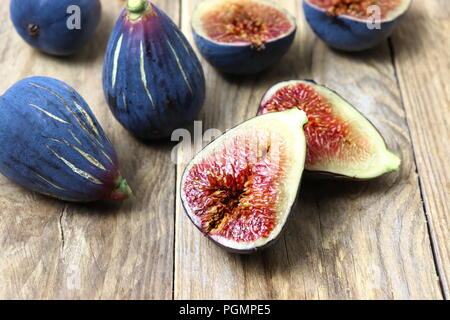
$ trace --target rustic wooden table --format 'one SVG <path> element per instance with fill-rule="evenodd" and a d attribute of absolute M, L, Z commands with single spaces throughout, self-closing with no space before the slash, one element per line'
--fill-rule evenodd
<path fill-rule="evenodd" d="M 343 54 L 331 50 L 315 37 L 305 22 L 299 0 L 278 0 L 297 17 L 298 31 L 295 45 L 277 66 L 257 76 L 249 77 L 233 77 L 220 75 L 203 60 L 207 81 L 207 99 L 199 120 L 203 121 L 203 129 L 214 128 L 225 130 L 255 115 L 258 103 L 265 90 L 280 80 L 311 78 L 336 90 L 358 107 L 383 133 L 391 149 L 400 154 L 403 160 L 401 171 L 370 182 L 304 181 L 301 200 L 283 238 L 272 249 L 249 256 L 240 256 L 227 253 L 202 236 L 192 225 L 182 211 L 177 186 L 186 161 L 183 150 L 179 150 L 177 165 L 170 160 L 174 143 L 143 143 L 133 138 L 114 120 L 104 100 L 101 82 L 103 55 L 110 32 L 123 5 L 123 0 L 103 0 L 103 18 L 95 40 L 77 56 L 66 59 L 50 57 L 28 47 L 15 32 L 8 17 L 8 6 L 0 6 L 0 92 L 26 76 L 44 75 L 58 78 L 71 84 L 85 97 L 118 150 L 124 174 L 134 188 L 137 198 L 122 204 L 79 205 L 61 202 L 28 192 L 0 177 L 0 298 L 65 299 L 73 298 L 118 299 L 347 299 L 441 299 L 450 297 L 450 212 L 449 208 L 450 172 L 449 126 L 450 106 L 450 4 L 449 0 L 415 1 L 405 20 L 390 40 L 374 50 L 358 54 Z M 191 40 L 190 15 L 197 0 L 158 0 L 157 4 L 179 24 Z"/>

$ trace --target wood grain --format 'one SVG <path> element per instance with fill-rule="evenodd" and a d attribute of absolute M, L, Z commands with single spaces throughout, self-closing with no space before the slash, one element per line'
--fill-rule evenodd
<path fill-rule="evenodd" d="M 145 144 L 130 136 L 113 118 L 104 100 L 101 79 L 103 56 L 109 35 L 123 5 L 123 0 L 103 1 L 103 18 L 94 41 L 78 55 L 71 58 L 56 58 L 39 53 L 26 45 L 13 29 L 8 17 L 8 6 L 1 6 L 0 15 L 4 18 L 0 31 L 1 43 L 0 50 L 0 92 L 3 92 L 19 79 L 34 75 L 43 75 L 57 78 L 71 84 L 86 99 L 118 151 L 123 173 L 133 187 L 136 197 L 123 204 L 76 205 L 55 201 L 26 191 L 0 177 L 1 198 L 0 203 L 0 298 L 6 299 L 29 298 L 34 299 L 73 298 L 132 299 L 172 299 L 172 293 L 174 197 L 175 169 L 170 160 L 170 146 L 166 144 Z M 177 1 L 156 1 L 175 21 L 179 22 L 179 7 Z"/>
<path fill-rule="evenodd" d="M 51 76 L 70 83 L 86 99 L 118 151 L 124 173 L 137 197 L 123 204 L 103 203 L 85 205 L 60 202 L 29 192 L 0 177 L 0 299 L 335 299 L 440 299 L 448 296 L 450 261 L 448 205 L 449 179 L 448 119 L 450 88 L 448 84 L 450 13 L 448 0 L 414 1 L 414 6 L 389 43 L 362 54 L 344 54 L 332 51 L 313 35 L 305 21 L 299 0 L 277 1 L 297 16 L 298 30 L 295 44 L 286 57 L 275 67 L 256 76 L 236 77 L 219 74 L 203 60 L 207 81 L 207 99 L 200 117 L 204 131 L 213 128 L 223 131 L 255 115 L 259 101 L 266 90 L 276 82 L 292 79 L 313 79 L 339 92 L 369 118 L 384 135 L 390 148 L 402 156 L 402 170 L 370 182 L 319 181 L 306 179 L 302 183 L 301 198 L 285 233 L 277 244 L 266 251 L 249 256 L 240 256 L 227 253 L 202 236 L 184 214 L 179 198 L 179 181 L 189 157 L 188 149 L 180 148 L 176 154 L 177 166 L 171 160 L 174 143 L 143 143 L 130 136 L 113 118 L 104 100 L 101 81 L 103 57 L 109 34 L 125 0 L 103 0 L 103 18 L 95 40 L 78 55 L 70 58 L 56 58 L 39 53 L 26 45 L 12 28 L 7 6 L 0 7 L 0 15 L 5 21 L 0 27 L 0 94 L 21 78 L 36 75 Z M 177 22 L 191 41 L 190 14 L 200 0 L 157 0 L 157 4 Z"/>
<path fill-rule="evenodd" d="M 407 119 L 410 129 L 423 195 L 424 203 L 435 251 L 437 266 L 446 298 L 450 299 L 450 163 L 450 149 L 447 142 L 450 138 L 450 85 L 449 81 L 450 63 L 450 2 L 443 0 L 437 1 L 415 1 L 410 13 L 392 40 L 392 45 L 394 49 L 394 57 L 397 68 L 399 84 L 403 94 L 403 98 Z"/>
<path fill-rule="evenodd" d="M 225 130 L 255 115 L 262 94 L 273 84 L 281 80 L 312 78 L 338 91 L 364 113 L 383 133 L 390 147 L 402 156 L 403 162 L 401 171 L 370 182 L 357 183 L 343 182 L 303 181 L 301 200 L 283 238 L 274 246 L 266 251 L 250 256 L 239 256 L 227 253 L 202 236 L 193 226 L 184 214 L 177 193 L 175 255 L 175 299 L 404 299 L 442 299 L 432 254 L 408 129 L 387 42 L 369 53 L 350 55 L 332 51 L 315 38 L 306 24 L 298 1 L 278 1 L 296 15 L 299 26 L 295 45 L 284 59 L 275 67 L 256 76 L 239 78 L 219 74 L 205 63 L 208 88 L 207 99 L 201 118 L 205 129 L 214 128 Z M 182 0 L 182 27 L 185 34 L 190 34 L 189 16 L 198 1 Z M 186 160 L 186 150 L 180 149 L 177 176 L 179 182 Z"/>

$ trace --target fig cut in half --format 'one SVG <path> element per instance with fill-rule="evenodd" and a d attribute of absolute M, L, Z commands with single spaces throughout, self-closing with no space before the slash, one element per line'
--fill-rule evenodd
<path fill-rule="evenodd" d="M 247 121 L 232 129 L 209 144 L 188 164 L 181 181 L 181 199 L 186 213 L 198 229 L 220 246 L 237 253 L 248 253 L 262 248 L 274 242 L 279 236 L 295 202 L 304 167 L 306 152 L 306 142 L 304 133 L 301 129 L 307 121 L 305 113 L 296 109 L 281 112 L 266 114 Z"/>
<path fill-rule="evenodd" d="M 411 1 L 399 0 L 306 0 L 311 4 L 316 6 L 326 11 L 329 16 L 345 16 L 352 19 L 367 21 L 369 19 L 373 16 L 375 7 L 376 6 L 379 11 L 380 18 L 384 20 L 390 20 L 396 17 L 405 10 L 402 10 L 408 6 Z"/>
<path fill-rule="evenodd" d="M 251 74 L 259 72 L 278 62 L 290 48 L 294 40 L 296 29 L 296 21 L 290 14 L 276 3 L 264 0 L 207 0 L 200 3 L 193 13 L 192 25 L 195 42 L 200 52 L 211 65 L 223 72 L 234 74 Z"/>
<path fill-rule="evenodd" d="M 351 105 L 336 93 L 325 87 L 309 81 L 286 81 L 278 84 L 269 89 L 262 100 L 258 114 L 263 114 L 297 108 L 306 112 L 309 120 L 304 129 L 307 141 L 307 153 L 305 169 L 313 172 L 358 180 L 365 180 L 375 178 L 387 173 L 398 169 L 400 165 L 400 158 L 388 150 L 385 141 L 375 127 L 360 113 Z"/>
<path fill-rule="evenodd" d="M 306 19 L 313 30 L 323 41 L 333 48 L 345 51 L 360 51 L 372 48 L 380 44 L 391 35 L 394 29 L 407 11 L 411 4 L 412 0 L 303 0 L 303 8 Z"/>

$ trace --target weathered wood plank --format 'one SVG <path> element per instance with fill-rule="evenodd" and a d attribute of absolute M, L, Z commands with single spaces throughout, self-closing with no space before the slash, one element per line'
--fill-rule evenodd
<path fill-rule="evenodd" d="M 386 138 L 390 148 L 402 155 L 403 163 L 401 171 L 374 181 L 360 183 L 307 181 L 303 183 L 301 200 L 283 238 L 276 245 L 264 252 L 249 256 L 239 256 L 227 253 L 203 237 L 193 226 L 184 213 L 177 193 L 175 255 L 175 299 L 243 299 L 247 298 L 304 299 L 384 299 L 441 298 L 420 193 L 410 139 L 387 43 L 373 51 L 364 54 L 348 55 L 332 51 L 314 37 L 306 24 L 298 1 L 278 1 L 298 17 L 299 30 L 295 45 L 287 56 L 275 68 L 253 77 L 232 77 L 219 74 L 205 63 L 208 84 L 207 99 L 201 118 L 205 129 L 214 128 L 225 130 L 254 115 L 261 96 L 268 87 L 280 80 L 312 78 L 340 92 L 374 122 Z M 182 28 L 187 35 L 191 34 L 189 16 L 198 0 L 182 0 Z M 176 176 L 179 183 L 187 159 L 186 150 L 180 150 Z"/>
<path fill-rule="evenodd" d="M 0 32 L 2 42 L 0 46 L 0 92 L 4 91 L 16 81 L 24 77 L 35 75 L 44 75 L 58 78 L 74 86 L 88 102 L 118 151 L 123 173 L 128 179 L 136 195 L 134 199 L 122 204 L 73 205 L 48 199 L 26 191 L 0 177 L 1 200 L 0 205 L 0 298 L 45 298 L 106 298 L 147 298 L 172 299 L 174 195 L 175 169 L 170 160 L 170 146 L 163 144 L 145 144 L 136 140 L 115 121 L 104 100 L 101 79 L 101 72 L 104 52 L 109 35 L 123 5 L 123 0 L 103 1 L 103 15 L 101 25 L 93 42 L 78 55 L 67 59 L 51 57 L 37 52 L 26 45 L 14 31 L 8 17 L 8 6 L 1 6 L 0 15 L 4 17 Z M 177 1 L 156 1 L 175 21 L 179 21 L 179 6 Z"/>
<path fill-rule="evenodd" d="M 393 38 L 394 57 L 398 75 L 415 154 L 430 231 L 434 242 L 437 265 L 440 275 L 443 289 L 447 299 L 450 298 L 450 190 L 450 149 L 447 144 L 450 137 L 450 86 L 449 82 L 450 62 L 450 2 L 443 0 L 438 1 L 414 1 L 411 11 L 401 27 Z"/>

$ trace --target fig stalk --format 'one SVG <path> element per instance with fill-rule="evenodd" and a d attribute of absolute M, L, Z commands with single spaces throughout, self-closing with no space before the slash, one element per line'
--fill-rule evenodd
<path fill-rule="evenodd" d="M 148 4 L 147 0 L 128 0 L 127 3 L 127 9 L 129 13 L 129 16 L 128 14 L 130 20 L 135 21 L 139 20 L 143 15 L 147 13 L 151 10 Z"/>
<path fill-rule="evenodd" d="M 111 200 L 119 200 L 117 201 L 125 200 L 133 196 L 133 194 L 132 190 L 125 179 L 121 176 L 117 179 L 117 187 L 111 194 Z"/>

